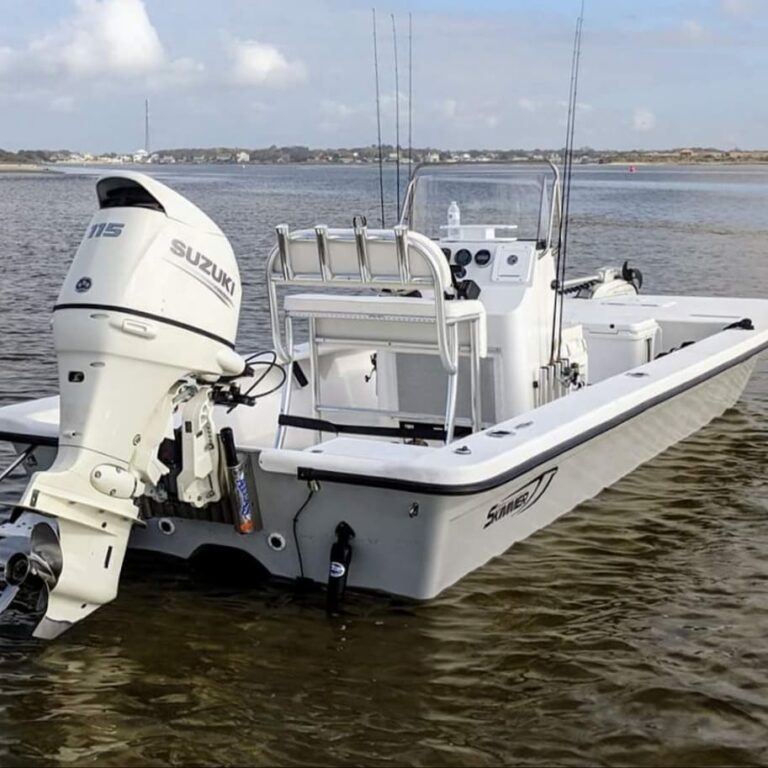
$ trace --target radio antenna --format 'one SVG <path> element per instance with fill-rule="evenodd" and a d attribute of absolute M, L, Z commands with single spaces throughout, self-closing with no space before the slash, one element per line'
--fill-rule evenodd
<path fill-rule="evenodd" d="M 379 183 L 380 199 L 380 213 L 381 227 L 385 229 L 385 214 L 384 197 L 383 174 L 383 156 L 381 130 L 381 119 L 380 98 L 377 35 L 376 14 L 375 8 L 372 8 L 373 37 L 375 84 L 376 108 L 377 127 L 378 149 Z"/>
<path fill-rule="evenodd" d="M 413 81 L 412 77 L 413 73 L 412 22 L 412 13 L 409 12 L 408 18 L 409 22 L 408 26 L 409 32 L 409 69 L 408 102 L 408 179 L 410 184 L 412 176 L 412 155 L 413 151 L 412 130 L 412 109 Z"/>
<path fill-rule="evenodd" d="M 551 358 L 553 363 L 560 358 L 561 351 L 565 293 L 564 286 L 566 272 L 571 193 L 573 170 L 574 142 L 578 87 L 585 0 L 581 0 L 580 14 L 577 20 L 572 61 L 567 121 L 563 163 L 563 197 L 561 205 L 562 212 L 559 225 L 558 252 L 556 267 L 556 279 L 555 312 L 553 325 Z M 557 342 L 554 341 L 557 328 Z"/>
<path fill-rule="evenodd" d="M 395 89 L 395 122 L 396 144 L 396 188 L 397 214 L 398 218 L 400 214 L 400 113 L 399 74 L 396 27 L 394 14 L 391 14 L 392 29 L 393 37 L 394 59 Z"/>

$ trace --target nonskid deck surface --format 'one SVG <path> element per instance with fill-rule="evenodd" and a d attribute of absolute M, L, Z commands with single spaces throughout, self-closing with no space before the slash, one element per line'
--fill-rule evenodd
<path fill-rule="evenodd" d="M 565 319 L 577 322 L 598 322 L 612 319 L 616 322 L 638 321 L 651 319 L 661 323 L 684 322 L 706 326 L 710 322 L 719 328 L 746 318 L 751 319 L 758 329 L 768 324 L 768 301 L 761 299 L 637 294 L 639 295 L 587 300 L 572 299 L 565 302 Z"/>

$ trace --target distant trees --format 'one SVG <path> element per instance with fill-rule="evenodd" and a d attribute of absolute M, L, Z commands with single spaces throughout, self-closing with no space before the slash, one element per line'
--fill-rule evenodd
<path fill-rule="evenodd" d="M 153 152 L 149 161 L 160 163 L 253 163 L 257 164 L 308 163 L 379 163 L 379 146 L 374 144 L 359 147 L 314 149 L 303 145 L 280 146 L 274 145 L 258 149 L 218 147 L 165 149 Z M 657 150 L 596 150 L 590 147 L 583 147 L 575 151 L 578 163 L 690 162 L 768 162 L 768 152 L 754 150 L 748 151 L 735 150 L 727 151 L 699 147 L 681 148 L 663 151 Z M 489 162 L 513 162 L 527 159 L 561 161 L 563 149 L 489 149 L 445 150 L 427 147 L 413 149 L 412 156 L 415 163 L 440 161 L 457 162 L 470 161 Z M 96 156 L 64 150 L 23 149 L 16 152 L 0 149 L 0 164 L 49 164 L 59 162 L 81 163 L 86 162 L 129 162 L 137 160 L 133 156 L 110 152 Z M 396 148 L 389 143 L 381 146 L 381 154 L 384 161 L 391 164 L 397 157 Z M 400 147 L 400 161 L 406 161 L 409 151 L 407 147 Z"/>

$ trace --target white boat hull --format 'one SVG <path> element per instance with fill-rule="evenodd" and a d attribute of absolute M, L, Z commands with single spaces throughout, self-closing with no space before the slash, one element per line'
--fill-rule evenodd
<path fill-rule="evenodd" d="M 258 455 L 252 455 L 264 536 L 239 536 L 227 525 L 174 518 L 172 533 L 162 533 L 160 519 L 151 520 L 146 528 L 134 530 L 130 546 L 189 559 L 202 545 L 236 548 L 248 552 L 274 576 L 289 579 L 303 577 L 323 583 L 328 579 L 329 554 L 337 524 L 343 520 L 356 532 L 348 583 L 351 587 L 384 592 L 416 599 L 431 599 L 458 580 L 546 526 L 663 451 L 692 434 L 734 405 L 746 386 L 755 364 L 754 355 L 636 413 L 628 412 L 573 439 L 526 467 L 509 467 L 503 479 L 489 478 L 486 489 L 459 486 L 443 489 L 397 489 L 396 477 L 389 483 L 362 476 L 335 481 L 323 478 L 297 520 L 296 535 L 301 552 L 300 564 L 293 535 L 293 518 L 308 498 L 307 481 L 259 468 Z M 269 545 L 271 535 L 286 543 L 279 551 Z"/>

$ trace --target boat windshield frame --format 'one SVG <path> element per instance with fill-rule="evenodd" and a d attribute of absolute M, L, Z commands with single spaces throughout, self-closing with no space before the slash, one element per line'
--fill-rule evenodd
<path fill-rule="evenodd" d="M 538 249 L 546 250 L 552 247 L 554 232 L 562 217 L 562 196 L 560 172 L 556 165 L 548 160 L 537 161 L 495 162 L 491 163 L 479 162 L 455 162 L 447 161 L 418 163 L 415 167 L 404 199 L 399 221 L 400 225 L 411 228 L 414 216 L 414 203 L 417 198 L 417 188 L 420 181 L 431 176 L 445 175 L 449 179 L 452 171 L 458 176 L 465 174 L 480 177 L 485 173 L 498 177 L 508 171 L 509 177 L 527 178 L 531 180 L 545 176 L 539 210 L 539 231 L 536 240 Z M 541 221 L 545 206 L 548 207 L 548 221 Z M 425 232 L 421 234 L 432 237 L 431 233 Z M 534 240 L 534 238 L 526 237 L 519 239 Z M 500 228 L 506 227 L 501 223 Z"/>

